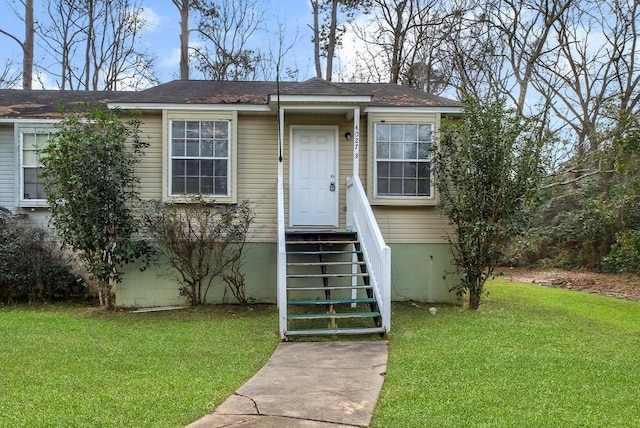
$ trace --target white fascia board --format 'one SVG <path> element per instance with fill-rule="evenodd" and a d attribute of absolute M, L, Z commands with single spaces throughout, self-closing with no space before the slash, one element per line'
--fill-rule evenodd
<path fill-rule="evenodd" d="M 25 123 L 44 124 L 51 123 L 53 124 L 61 122 L 63 120 L 62 118 L 58 119 L 54 119 L 48 118 L 47 119 L 41 118 L 30 118 L 0 118 L 0 123 Z"/>
<path fill-rule="evenodd" d="M 328 95 L 286 95 L 280 94 L 279 99 L 280 103 L 286 102 L 287 103 L 313 103 L 317 104 L 326 103 L 357 104 L 370 102 L 372 97 L 370 96 L 350 96 Z M 278 94 L 270 94 L 270 103 L 277 103 L 278 99 Z"/>
<path fill-rule="evenodd" d="M 203 104 L 171 103 L 167 104 L 163 103 L 108 103 L 107 105 L 109 109 L 134 110 L 187 110 L 194 111 L 212 110 L 221 111 L 242 111 L 265 112 L 270 112 L 271 108 L 267 105 L 228 104 Z"/>
<path fill-rule="evenodd" d="M 463 107 L 443 106 L 438 107 L 434 106 L 397 107 L 390 106 L 386 107 L 369 106 L 364 109 L 365 113 L 441 113 L 458 114 L 463 113 Z"/>

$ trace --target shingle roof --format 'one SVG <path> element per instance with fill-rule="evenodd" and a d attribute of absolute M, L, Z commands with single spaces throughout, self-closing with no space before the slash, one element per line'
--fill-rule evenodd
<path fill-rule="evenodd" d="M 61 107 L 65 111 L 72 111 L 87 104 L 106 107 L 107 103 L 117 98 L 130 93 L 128 92 L 102 91 L 38 90 L 26 90 L 11 89 L 7 90 L 0 90 L 0 117 L 11 118 L 19 118 L 23 117 L 34 118 L 57 118 L 61 117 L 60 111 Z"/>
<path fill-rule="evenodd" d="M 120 104 L 134 103 L 139 105 L 144 104 L 234 104 L 265 105 L 269 104 L 269 95 L 277 95 L 278 87 L 277 82 L 253 81 L 220 81 L 177 80 L 137 92 L 33 90 L 0 90 L 0 117 L 9 118 L 29 117 L 36 118 L 60 118 L 59 105 L 67 112 L 86 103 L 99 106 L 112 102 Z M 280 82 L 280 93 L 286 95 L 351 96 L 372 96 L 369 106 L 428 107 L 461 107 L 460 102 L 433 95 L 411 88 L 389 83 L 336 83 L 314 78 L 303 82 Z"/>

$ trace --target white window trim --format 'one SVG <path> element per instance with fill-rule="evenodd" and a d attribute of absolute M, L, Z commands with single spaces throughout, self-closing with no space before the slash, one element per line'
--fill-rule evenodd
<path fill-rule="evenodd" d="M 224 204 L 237 204 L 237 166 L 238 162 L 237 155 L 237 111 L 229 112 L 201 112 L 201 111 L 186 113 L 183 111 L 178 112 L 163 110 L 163 156 L 164 160 L 163 165 L 163 173 L 162 198 L 164 202 L 175 203 L 190 203 L 194 197 L 202 196 L 202 198 L 208 201 Z M 172 159 L 171 152 L 171 121 L 225 121 L 229 122 L 229 134 L 228 188 L 229 192 L 228 196 L 204 195 L 171 195 L 171 188 L 172 173 L 171 164 Z"/>
<path fill-rule="evenodd" d="M 17 181 L 16 185 L 17 201 L 17 206 L 27 208 L 49 207 L 47 199 L 24 199 L 24 173 L 25 169 L 24 160 L 24 134 L 47 134 L 51 135 L 58 131 L 50 124 L 30 124 L 28 125 L 24 125 L 16 126 L 15 132 L 17 143 L 17 157 L 16 161 L 17 167 Z"/>
<path fill-rule="evenodd" d="M 434 206 L 438 204 L 439 200 L 438 194 L 435 184 L 435 179 L 433 169 L 433 161 L 431 159 L 430 196 L 407 196 L 377 195 L 377 161 L 375 127 L 376 123 L 393 124 L 417 124 L 430 125 L 432 130 L 432 139 L 431 143 L 434 147 L 437 140 L 436 131 L 438 127 L 437 121 L 413 117 L 401 118 L 390 120 L 385 120 L 378 117 L 373 118 L 369 114 L 368 137 L 368 155 L 371 160 L 368 164 L 368 193 L 371 205 L 404 206 Z"/>

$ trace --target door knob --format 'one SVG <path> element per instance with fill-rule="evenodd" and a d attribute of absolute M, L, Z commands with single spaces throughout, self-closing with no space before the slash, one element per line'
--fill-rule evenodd
<path fill-rule="evenodd" d="M 330 191 L 333 191 L 331 192 L 335 191 L 335 182 L 331 182 L 330 185 Z"/>

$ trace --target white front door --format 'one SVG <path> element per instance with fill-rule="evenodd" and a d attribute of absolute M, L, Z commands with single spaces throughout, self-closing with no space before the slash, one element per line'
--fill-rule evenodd
<path fill-rule="evenodd" d="M 292 133 L 289 212 L 290 226 L 321 226 L 338 227 L 338 168 L 337 147 L 338 143 L 337 132 L 337 127 L 325 126 L 305 127 L 292 127 Z"/>

